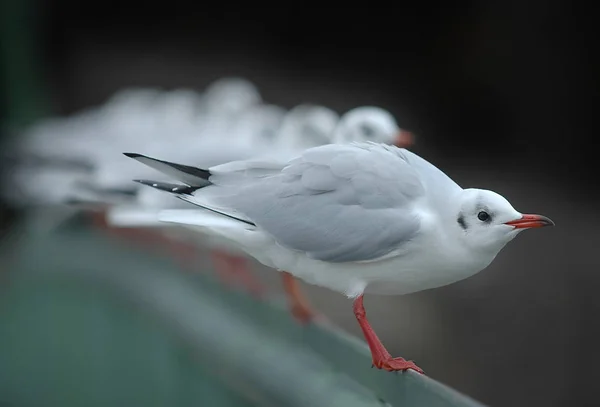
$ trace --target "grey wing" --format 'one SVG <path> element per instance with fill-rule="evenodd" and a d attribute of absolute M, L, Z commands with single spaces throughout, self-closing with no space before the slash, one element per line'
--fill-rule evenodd
<path fill-rule="evenodd" d="M 420 226 L 419 218 L 412 209 L 414 204 L 424 193 L 418 174 L 403 158 L 400 151 L 368 144 L 363 147 L 333 145 L 311 148 L 290 163 L 275 175 L 256 176 L 252 182 L 245 176 L 246 184 L 241 187 L 234 182 L 229 182 L 227 174 L 216 174 L 214 183 L 218 190 L 220 180 L 225 185 L 235 185 L 236 192 L 230 191 L 215 199 L 219 204 L 244 214 L 249 219 L 274 237 L 279 244 L 290 249 L 306 252 L 310 258 L 332 262 L 367 261 L 377 259 L 397 249 L 414 237 Z"/>

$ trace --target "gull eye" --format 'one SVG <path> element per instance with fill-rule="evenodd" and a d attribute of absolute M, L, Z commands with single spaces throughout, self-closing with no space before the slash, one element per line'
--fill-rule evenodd
<path fill-rule="evenodd" d="M 479 220 L 484 222 L 490 220 L 490 216 L 487 212 L 483 211 L 480 211 L 477 216 Z"/>
<path fill-rule="evenodd" d="M 365 137 L 370 138 L 371 138 L 375 135 L 375 131 L 371 126 L 367 125 L 361 125 L 361 131 Z"/>

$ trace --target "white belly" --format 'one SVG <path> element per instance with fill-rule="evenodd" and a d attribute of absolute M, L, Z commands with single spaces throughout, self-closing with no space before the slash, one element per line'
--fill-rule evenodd
<path fill-rule="evenodd" d="M 395 257 L 378 261 L 359 263 L 330 263 L 308 258 L 304 253 L 294 252 L 274 244 L 260 256 L 256 253 L 249 253 L 268 266 L 287 271 L 310 284 L 321 286 L 344 294 L 350 297 L 356 297 L 364 292 L 383 295 L 401 295 L 447 285 L 474 275 L 488 265 L 492 261 L 475 261 L 467 255 L 464 261 L 447 261 L 444 255 L 424 256 L 418 254 Z"/>
<path fill-rule="evenodd" d="M 331 263 L 309 258 L 304 252 L 295 251 L 279 246 L 271 236 L 258 229 L 237 228 L 217 228 L 213 230 L 232 242 L 236 242 L 243 250 L 266 266 L 288 272 L 310 284 L 321 286 L 354 298 L 365 292 L 380 294 L 390 294 L 401 295 L 446 285 L 471 276 L 489 265 L 494 256 L 475 258 L 467 253 L 446 253 L 442 251 L 447 247 L 442 244 L 426 244 L 414 241 L 404 246 L 404 252 L 390 258 L 368 262 Z M 431 248 L 441 248 L 436 251 Z"/>

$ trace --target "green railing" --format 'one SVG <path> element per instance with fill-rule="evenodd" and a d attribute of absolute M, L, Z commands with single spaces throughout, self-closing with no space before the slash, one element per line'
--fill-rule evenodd
<path fill-rule="evenodd" d="M 152 406 L 202 405 L 218 406 L 476 406 L 480 404 L 429 378 L 413 372 L 390 373 L 370 368 L 370 355 L 364 343 L 331 327 L 320 325 L 303 327 L 295 323 L 284 309 L 272 303 L 258 301 L 245 294 L 228 290 L 205 274 L 184 272 L 167 258 L 121 244 L 90 228 L 84 219 L 77 217 L 55 230 L 42 232 L 36 222 L 21 230 L 14 247 L 4 247 L 12 256 L 9 272 L 3 276 L 0 300 L 0 405 L 14 406 Z"/>

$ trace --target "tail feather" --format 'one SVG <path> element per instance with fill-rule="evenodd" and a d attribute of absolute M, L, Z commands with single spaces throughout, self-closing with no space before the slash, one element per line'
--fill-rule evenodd
<path fill-rule="evenodd" d="M 190 186 L 206 186 L 211 184 L 209 178 L 211 175 L 210 171 L 195 167 L 161 160 L 135 153 L 124 153 L 126 156 L 144 164 L 158 171 Z"/>
<path fill-rule="evenodd" d="M 268 258 L 263 255 L 262 244 L 265 238 L 264 234 L 259 231 L 254 225 L 229 217 L 217 212 L 204 209 L 167 209 L 159 212 L 158 219 L 163 222 L 178 224 L 186 229 L 190 229 L 197 233 L 199 232 L 209 237 L 209 247 L 216 245 L 227 250 L 241 250 L 242 252 L 250 254 L 258 260 L 272 267 L 275 267 Z"/>
<path fill-rule="evenodd" d="M 250 225 L 255 227 L 255 224 L 249 220 L 233 214 L 227 213 L 223 210 L 211 207 L 211 205 L 206 202 L 201 202 L 194 196 L 194 192 L 205 187 L 206 186 L 192 186 L 147 180 L 136 180 L 134 181 L 171 194 L 180 199 L 202 208 L 203 210 L 212 212 L 217 215 Z"/>
<path fill-rule="evenodd" d="M 176 223 L 191 226 L 203 227 L 208 229 L 223 228 L 240 228 L 240 221 L 254 227 L 254 224 L 253 224 L 204 207 L 203 209 L 171 209 L 159 211 L 158 219 L 163 222 Z"/>

